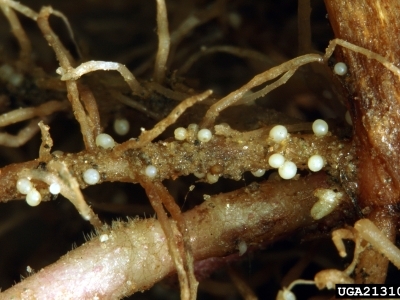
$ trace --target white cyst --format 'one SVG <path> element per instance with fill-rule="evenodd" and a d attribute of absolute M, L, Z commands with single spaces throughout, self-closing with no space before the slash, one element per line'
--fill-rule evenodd
<path fill-rule="evenodd" d="M 26 195 L 27 194 L 32 190 L 33 186 L 30 180 L 26 178 L 19 178 L 16 185 L 17 190 L 22 194 Z"/>
<path fill-rule="evenodd" d="M 294 163 L 290 161 L 286 161 L 283 165 L 279 167 L 278 172 L 282 179 L 291 179 L 296 175 L 297 171 L 297 167 Z"/>
<path fill-rule="evenodd" d="M 212 184 L 217 182 L 219 178 L 219 175 L 215 174 L 207 173 L 207 177 L 206 175 L 207 181 L 208 183 Z"/>
<path fill-rule="evenodd" d="M 115 142 L 113 138 L 109 135 L 104 133 L 100 134 L 96 137 L 96 145 L 105 149 L 110 149 L 114 147 L 115 146 Z"/>
<path fill-rule="evenodd" d="M 288 132 L 285 126 L 281 125 L 276 125 L 270 130 L 269 135 L 275 142 L 280 142 L 286 138 L 288 134 Z"/>
<path fill-rule="evenodd" d="M 95 169 L 87 169 L 83 174 L 83 179 L 85 182 L 86 183 L 90 185 L 94 185 L 98 183 L 100 179 L 100 175 L 98 171 Z"/>
<path fill-rule="evenodd" d="M 152 165 L 150 165 L 146 167 L 145 171 L 145 175 L 149 177 L 149 178 L 153 178 L 157 175 L 157 171 L 158 171 L 156 167 Z"/>
<path fill-rule="evenodd" d="M 175 129 L 174 132 L 175 139 L 178 140 L 182 141 L 186 139 L 187 135 L 187 131 L 186 129 L 182 127 L 179 127 Z"/>
<path fill-rule="evenodd" d="M 334 67 L 334 73 L 341 76 L 345 75 L 347 72 L 347 65 L 345 63 L 341 62 L 337 63 L 336 63 Z"/>
<path fill-rule="evenodd" d="M 266 171 L 265 169 L 259 169 L 250 173 L 254 174 L 253 175 L 253 176 L 258 177 L 260 177 L 264 175 Z"/>
<path fill-rule="evenodd" d="M 56 182 L 52 183 L 49 187 L 49 192 L 54 195 L 58 195 L 59 194 L 61 190 L 61 186 L 57 183 Z"/>
<path fill-rule="evenodd" d="M 315 135 L 318 136 L 323 136 L 327 134 L 329 129 L 328 126 L 327 122 L 321 119 L 318 119 L 314 121 L 312 125 L 312 129 Z"/>
<path fill-rule="evenodd" d="M 32 206 L 36 206 L 40 204 L 42 197 L 41 199 L 41 194 L 34 188 L 30 190 L 26 196 L 26 201 L 28 205 Z"/>
<path fill-rule="evenodd" d="M 319 155 L 312 155 L 308 160 L 308 166 L 311 171 L 316 172 L 320 171 L 324 166 L 324 159 Z"/>
<path fill-rule="evenodd" d="M 198 140 L 202 142 L 207 142 L 211 140 L 212 136 L 212 132 L 208 129 L 203 129 L 199 130 L 199 131 L 197 135 Z"/>
<path fill-rule="evenodd" d="M 130 126 L 130 124 L 128 120 L 123 118 L 117 118 L 119 119 L 115 119 L 113 127 L 114 127 L 114 131 L 119 135 L 125 135 L 129 132 Z"/>
<path fill-rule="evenodd" d="M 273 168 L 278 168 L 282 166 L 284 164 L 285 160 L 284 156 L 278 153 L 275 153 L 270 156 L 268 161 L 269 165 Z"/>

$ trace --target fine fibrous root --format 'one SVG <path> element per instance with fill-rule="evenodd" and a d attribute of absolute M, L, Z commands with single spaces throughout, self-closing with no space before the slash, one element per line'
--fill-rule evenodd
<path fill-rule="evenodd" d="M 368 219 L 361 219 L 355 223 L 354 227 L 357 231 L 361 238 L 369 242 L 377 251 L 381 253 L 391 261 L 396 267 L 400 269 L 400 251 L 378 228 L 373 222 Z"/>
<path fill-rule="evenodd" d="M 353 44 L 344 40 L 338 38 L 336 39 L 331 40 L 326 50 L 326 52 L 324 56 L 324 60 L 327 60 L 332 54 L 336 47 L 336 45 L 339 45 L 350 50 L 354 51 L 354 52 L 362 54 L 367 57 L 367 58 L 376 60 L 400 78 L 400 69 L 397 67 L 391 62 L 386 58 L 374 52 L 362 47 Z"/>
<path fill-rule="evenodd" d="M 29 18 L 36 21 L 39 14 L 28 7 L 23 5 L 18 2 L 10 0 L 1 0 L 0 3 L 1 5 L 5 5 L 10 7 L 24 15 Z"/>
<path fill-rule="evenodd" d="M 39 159 L 42 161 L 47 162 L 45 161 L 50 161 L 52 157 L 50 153 L 51 153 L 51 149 L 53 146 L 53 141 L 50 135 L 49 131 L 50 127 L 44 124 L 41 120 L 38 124 L 39 128 L 40 127 L 42 139 L 42 142 L 39 149 Z"/>
<path fill-rule="evenodd" d="M 12 135 L 8 133 L 0 133 L 0 145 L 6 146 L 9 147 L 19 147 L 24 144 L 32 138 L 39 130 L 38 124 L 39 120 L 40 119 L 33 119 L 22 129 L 16 134 L 18 135 Z"/>
<path fill-rule="evenodd" d="M 65 110 L 70 107 L 67 101 L 49 101 L 36 107 L 20 108 L 6 113 L 0 116 L 0 127 L 4 127 L 15 123 L 23 121 L 28 120 L 34 117 L 43 117 L 51 114 L 58 111 Z"/>
<path fill-rule="evenodd" d="M 82 101 L 86 110 L 88 114 L 88 122 L 90 123 L 90 127 L 94 129 L 92 131 L 94 136 L 98 136 L 101 132 L 101 128 L 100 117 L 98 108 L 96 100 L 92 92 L 89 87 L 82 85 L 78 85 L 78 89 L 80 93 Z"/>
<path fill-rule="evenodd" d="M 74 62 L 72 57 L 68 50 L 63 45 L 56 34 L 54 33 L 49 24 L 48 18 L 53 12 L 52 7 L 43 7 L 40 12 L 37 21 L 39 27 L 50 46 L 52 47 L 62 68 L 67 72 L 73 69 L 72 65 Z M 79 93 L 76 81 L 72 80 L 67 80 L 66 85 L 68 93 L 68 98 L 71 103 L 74 114 L 80 125 L 86 149 L 90 150 L 95 148 L 94 136 L 87 116 L 80 100 Z"/>
<path fill-rule="evenodd" d="M 137 140 L 130 140 L 114 148 L 114 152 L 118 155 L 123 152 L 129 149 L 135 149 L 140 148 L 151 142 L 151 141 L 164 132 L 167 127 L 176 122 L 176 121 L 186 110 L 188 108 L 192 106 L 198 102 L 202 101 L 208 97 L 212 94 L 212 90 L 208 90 L 200 94 L 193 96 L 183 101 L 176 106 L 167 117 L 162 120 L 154 126 L 154 128 L 148 131 L 143 131 Z"/>
<path fill-rule="evenodd" d="M 113 70 L 118 71 L 127 83 L 131 89 L 133 94 L 140 95 L 142 88 L 138 81 L 136 79 L 134 75 L 129 71 L 127 67 L 122 64 L 114 62 L 100 61 L 88 61 L 81 64 L 75 68 L 70 67 L 66 68 L 62 66 L 57 69 L 57 73 L 61 75 L 61 80 L 66 81 L 76 80 L 85 74 L 95 71 L 102 70 L 106 71 Z"/>
<path fill-rule="evenodd" d="M 228 107 L 233 105 L 242 99 L 243 96 L 251 89 L 276 78 L 285 73 L 287 73 L 277 81 L 264 88 L 266 92 L 261 92 L 262 96 L 286 82 L 294 73 L 295 70 L 301 66 L 313 62 L 323 62 L 323 57 L 316 54 L 308 54 L 293 59 L 278 66 L 272 68 L 262 73 L 257 75 L 246 84 L 240 88 L 220 100 L 209 108 L 203 119 L 201 127 L 209 127 L 213 125 L 216 118 L 218 117 L 219 113 Z M 251 100 L 255 100 L 252 97 Z"/>
<path fill-rule="evenodd" d="M 165 0 L 156 0 L 157 4 L 157 22 L 158 44 L 158 50 L 156 56 L 154 68 L 154 75 L 153 75 L 155 82 L 162 84 L 165 78 L 165 74 L 167 67 L 167 61 L 169 53 L 170 47 L 170 38 L 168 26 L 167 10 Z"/>
<path fill-rule="evenodd" d="M 172 219 L 176 221 L 178 229 L 183 239 L 183 247 L 184 255 L 181 254 L 185 269 L 189 287 L 190 291 L 190 299 L 196 299 L 198 283 L 194 274 L 194 261 L 189 229 L 187 226 L 180 209 L 173 198 L 163 184 L 157 181 L 153 182 L 154 186 L 154 190 L 159 194 L 163 204 L 166 209 L 171 215 Z"/>
<path fill-rule="evenodd" d="M 156 213 L 159 222 L 167 239 L 168 249 L 174 263 L 177 273 L 181 290 L 181 299 L 195 299 L 197 295 L 192 293 L 197 289 L 197 281 L 191 282 L 192 277 L 189 273 L 187 262 L 185 260 L 184 249 L 182 249 L 183 244 L 180 241 L 182 237 L 178 230 L 174 230 L 176 225 L 172 222 L 169 222 L 168 217 L 163 206 L 163 201 L 164 193 L 160 193 L 154 183 L 147 179 L 143 179 L 141 184 L 145 190 L 151 204 Z M 193 271 L 193 267 L 189 270 Z"/>
<path fill-rule="evenodd" d="M 85 201 L 76 178 L 69 171 L 65 163 L 53 160 L 46 164 L 46 170 L 36 169 L 26 170 L 28 169 L 23 170 L 18 176 L 23 177 L 30 178 L 42 181 L 49 185 L 56 182 L 60 187 L 60 193 L 72 203 L 84 219 L 89 221 L 95 227 L 101 227 L 102 224 L 97 215 L 92 210 Z"/>
<path fill-rule="evenodd" d="M 31 65 L 31 55 L 32 47 L 30 41 L 27 36 L 25 31 L 24 31 L 20 22 L 14 11 L 10 7 L 8 4 L 0 2 L 0 7 L 8 20 L 11 27 L 12 31 L 18 42 L 20 47 L 20 66 L 27 68 Z"/>

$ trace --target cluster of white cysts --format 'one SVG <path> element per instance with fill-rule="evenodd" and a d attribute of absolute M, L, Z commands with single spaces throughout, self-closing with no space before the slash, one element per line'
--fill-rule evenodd
<path fill-rule="evenodd" d="M 28 178 L 19 178 L 17 181 L 16 187 L 18 191 L 22 194 L 26 195 L 26 200 L 27 204 L 31 206 L 35 206 L 39 205 L 42 199 L 41 195 L 33 185 L 30 179 Z M 60 185 L 55 182 L 49 185 L 49 192 L 54 195 L 58 195 L 60 193 L 61 189 Z"/>
<path fill-rule="evenodd" d="M 109 134 L 102 133 L 98 135 L 97 136 L 95 141 L 97 146 L 104 149 L 110 149 L 114 148 L 116 144 L 114 140 Z M 82 177 L 85 183 L 89 185 L 93 185 L 97 184 L 100 180 L 100 175 L 99 171 L 93 168 L 89 168 L 83 172 Z"/>
<path fill-rule="evenodd" d="M 203 143 L 207 143 L 211 140 L 213 136 L 212 132 L 208 129 L 204 128 L 199 130 L 199 126 L 196 124 L 190 124 L 187 129 L 183 127 L 179 127 L 175 129 L 174 134 L 175 139 L 181 141 L 183 141 L 187 139 L 193 134 L 195 134 L 197 140 Z M 220 176 L 219 174 L 215 174 L 209 173 L 205 174 L 201 173 L 194 173 L 195 176 L 199 178 L 206 178 L 208 183 L 212 184 L 217 182 Z"/>
<path fill-rule="evenodd" d="M 281 178 L 286 179 L 290 179 L 294 178 L 297 173 L 297 168 L 296 164 L 290 161 L 286 160 L 282 154 L 278 153 L 275 153 L 270 156 L 268 160 L 268 164 L 273 168 L 278 169 L 278 172 Z M 269 136 L 274 142 L 279 143 L 285 140 L 288 136 L 288 132 L 286 127 L 282 125 L 275 125 L 270 131 Z M 316 154 L 311 156 L 308 160 L 308 166 L 311 171 L 316 172 L 320 171 L 324 167 L 325 163 L 324 158 L 320 155 Z M 312 127 L 313 131 L 316 136 L 325 136 L 328 132 L 328 124 L 324 120 L 318 119 L 313 122 Z M 262 171 L 266 170 L 258 170 L 252 174 L 254 175 L 261 174 L 263 175 Z"/>
<path fill-rule="evenodd" d="M 176 140 L 182 141 L 186 140 L 189 135 L 189 131 L 197 132 L 197 138 L 199 141 L 204 143 L 209 142 L 212 138 L 212 132 L 208 129 L 205 128 L 203 129 L 198 130 L 198 125 L 196 124 L 190 124 L 187 129 L 183 127 L 179 127 L 175 129 L 174 134 Z"/>

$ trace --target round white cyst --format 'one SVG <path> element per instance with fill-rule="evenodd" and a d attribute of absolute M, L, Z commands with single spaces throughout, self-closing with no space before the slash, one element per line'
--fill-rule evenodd
<path fill-rule="evenodd" d="M 96 138 L 96 145 L 105 149 L 110 149 L 114 147 L 115 146 L 115 142 L 113 138 L 110 135 L 103 133 L 101 134 L 99 134 Z"/>
<path fill-rule="evenodd" d="M 345 115 L 345 119 L 348 124 L 352 126 L 353 125 L 350 113 L 349 111 L 346 111 Z"/>
<path fill-rule="evenodd" d="M 284 164 L 285 160 L 284 156 L 278 153 L 275 153 L 270 156 L 268 161 L 269 165 L 273 168 L 278 168 L 282 166 Z"/>
<path fill-rule="evenodd" d="M 207 177 L 206 175 L 207 181 L 208 183 L 212 184 L 217 182 L 219 178 L 219 175 L 215 174 L 216 175 L 209 173 L 207 173 Z"/>
<path fill-rule="evenodd" d="M 19 178 L 16 185 L 17 190 L 22 194 L 26 195 L 27 194 L 32 190 L 33 186 L 30 180 L 26 178 Z"/>
<path fill-rule="evenodd" d="M 26 201 L 28 205 L 32 206 L 36 206 L 40 204 L 42 197 L 41 199 L 41 194 L 34 188 L 30 190 L 26 196 Z"/>
<path fill-rule="evenodd" d="M 311 171 L 316 172 L 320 171 L 324 166 L 324 159 L 319 155 L 312 155 L 308 160 L 308 166 Z"/>
<path fill-rule="evenodd" d="M 285 126 L 281 125 L 276 125 L 270 130 L 269 135 L 275 142 L 280 142 L 286 138 L 288 134 L 288 132 Z"/>
<path fill-rule="evenodd" d="M 175 139 L 178 140 L 182 141 L 186 139 L 187 135 L 187 131 L 186 129 L 182 127 L 179 127 L 175 129 L 174 132 Z"/>
<path fill-rule="evenodd" d="M 146 167 L 145 171 L 145 175 L 149 177 L 150 178 L 154 178 L 156 176 L 158 171 L 156 167 L 152 165 L 150 165 Z"/>
<path fill-rule="evenodd" d="M 291 179 L 296 175 L 297 171 L 297 167 L 294 163 L 290 161 L 286 161 L 283 165 L 279 167 L 278 172 L 282 179 Z"/>
<path fill-rule="evenodd" d="M 58 195 L 59 194 L 61 190 L 61 186 L 58 183 L 54 182 L 56 183 L 52 183 L 49 187 L 49 192 L 54 195 Z"/>
<path fill-rule="evenodd" d="M 341 76 L 345 75 L 347 72 L 347 65 L 345 63 L 341 62 L 337 63 L 336 63 L 334 67 L 334 73 Z"/>
<path fill-rule="evenodd" d="M 315 135 L 318 136 L 323 136 L 327 134 L 329 129 L 328 126 L 327 122 L 321 119 L 318 119 L 314 121 L 312 125 L 312 129 Z"/>
<path fill-rule="evenodd" d="M 211 140 L 212 136 L 212 132 L 208 129 L 203 129 L 199 130 L 199 131 L 197 135 L 198 140 L 202 142 L 207 142 Z"/>
<path fill-rule="evenodd" d="M 99 172 L 95 169 L 87 169 L 83 174 L 83 179 L 85 182 L 86 183 L 90 185 L 94 185 L 98 183 L 100 180 L 100 176 Z"/>
<path fill-rule="evenodd" d="M 264 175 L 266 171 L 265 169 L 259 169 L 250 173 L 254 174 L 253 175 L 253 176 L 258 177 L 260 177 Z"/>
<path fill-rule="evenodd" d="M 123 118 L 119 119 L 115 119 L 113 127 L 114 127 L 114 131 L 119 135 L 125 135 L 129 132 L 130 126 L 130 124 L 128 120 Z"/>

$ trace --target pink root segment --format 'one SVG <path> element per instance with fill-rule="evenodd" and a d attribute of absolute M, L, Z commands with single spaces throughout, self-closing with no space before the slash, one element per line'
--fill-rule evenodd
<path fill-rule="evenodd" d="M 150 288 L 156 282 L 176 270 L 168 252 L 167 241 L 159 223 L 155 218 L 144 220 L 134 220 L 127 223 L 115 222 L 112 229 L 101 232 L 95 238 L 64 256 L 58 261 L 26 279 L 0 294 L 0 299 L 116 299 Z M 312 195 L 315 188 L 328 187 L 326 175 L 316 174 L 307 178 L 289 182 L 283 181 L 254 184 L 240 190 L 212 197 L 199 206 L 183 215 L 191 234 L 191 241 L 195 260 L 229 255 L 238 251 L 237 236 L 254 248 L 270 243 L 314 222 L 310 215 L 310 209 L 316 200 Z M 297 194 L 292 191 L 302 191 Z M 332 214 L 336 218 L 340 216 Z"/>

